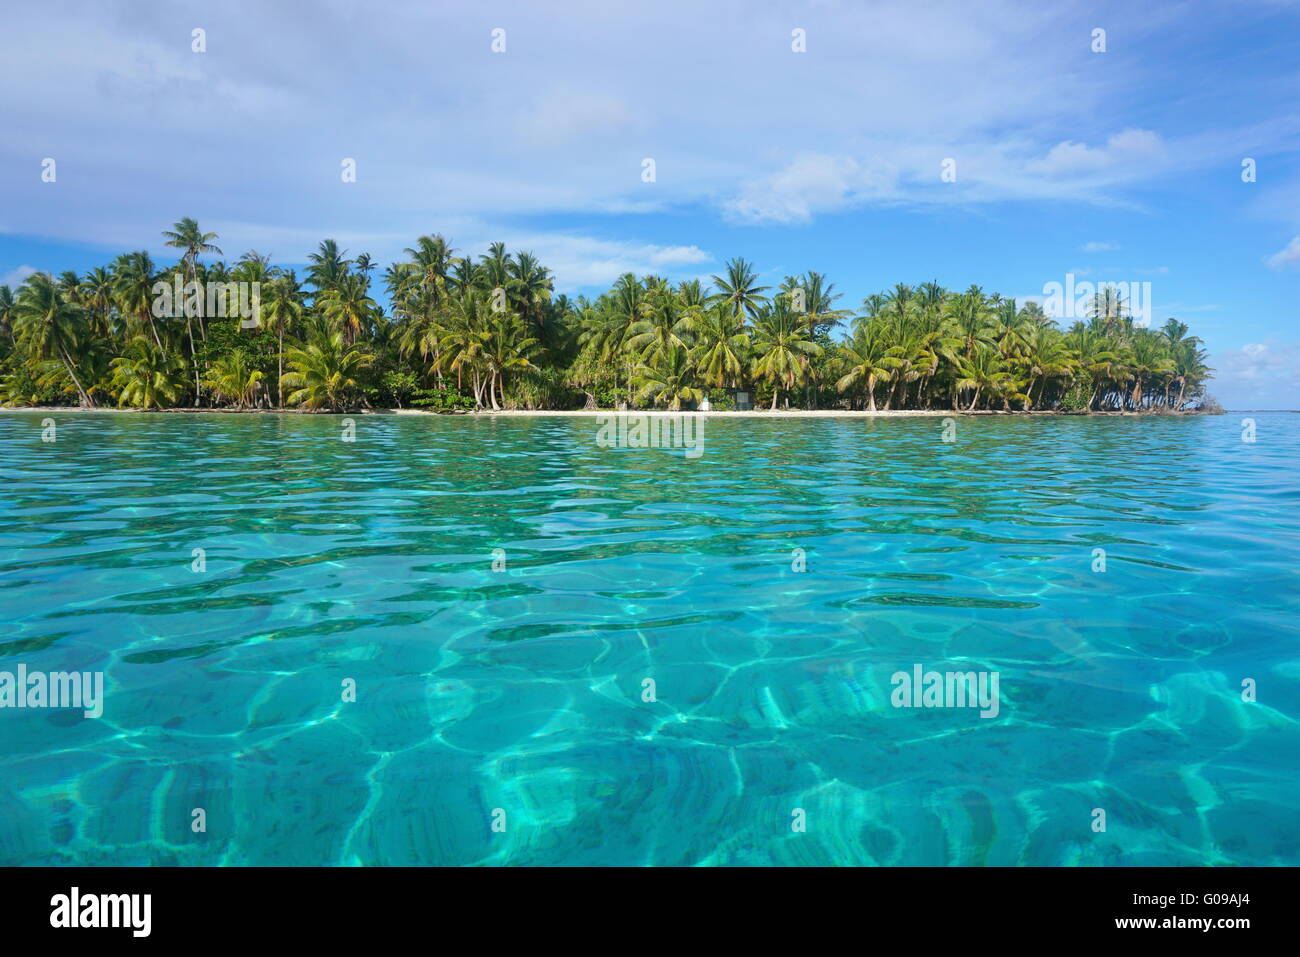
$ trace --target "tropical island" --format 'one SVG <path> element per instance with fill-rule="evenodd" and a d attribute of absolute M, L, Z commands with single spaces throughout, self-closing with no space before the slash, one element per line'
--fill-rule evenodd
<path fill-rule="evenodd" d="M 159 267 L 145 251 L 130 252 L 85 273 L 32 273 L 16 290 L 0 285 L 0 403 L 6 406 L 210 410 L 349 411 L 416 408 L 435 412 L 598 409 L 729 410 L 749 407 L 812 410 L 1107 413 L 1175 413 L 1218 410 L 1204 390 L 1211 373 L 1202 341 L 1174 318 L 1154 330 L 1137 321 L 1114 287 L 1098 288 L 1083 317 L 1063 329 L 1038 305 L 986 293 L 977 284 L 955 293 L 932 281 L 867 296 L 858 311 L 838 308 L 834 284 L 818 271 L 785 278 L 778 288 L 763 286 L 750 262 L 733 258 L 709 283 L 626 274 L 596 298 L 555 294 L 553 274 L 532 255 L 494 244 L 479 259 L 459 255 L 441 235 L 422 236 L 379 276 L 369 254 L 350 255 L 327 238 L 311 256 L 304 277 L 251 250 L 230 265 L 220 259 L 219 237 L 187 217 L 162 234 L 179 261 Z"/>

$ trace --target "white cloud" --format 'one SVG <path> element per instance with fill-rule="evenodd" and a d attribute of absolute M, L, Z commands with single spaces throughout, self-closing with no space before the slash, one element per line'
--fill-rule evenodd
<path fill-rule="evenodd" d="M 35 268 L 28 265 L 21 265 L 8 273 L 0 277 L 0 285 L 4 285 L 12 287 L 16 287 L 22 283 L 25 279 L 37 271 Z"/>
<path fill-rule="evenodd" d="M 738 196 L 726 202 L 723 207 L 730 217 L 743 222 L 801 223 L 810 221 L 815 213 L 835 211 L 871 198 L 885 198 L 893 193 L 896 174 L 881 163 L 862 163 L 849 157 L 803 152 L 773 175 L 748 183 Z"/>
<path fill-rule="evenodd" d="M 689 274 L 680 274 L 676 268 L 713 261 L 712 255 L 696 246 L 667 246 L 629 241 L 615 241 L 571 234 L 538 232 L 534 233 L 507 233 L 500 237 L 510 249 L 532 251 L 555 276 L 560 292 L 603 289 L 624 273 L 668 275 L 675 279 L 690 278 Z M 476 254 L 485 250 L 489 240 L 485 232 L 483 242 L 467 244 L 465 251 Z"/>
<path fill-rule="evenodd" d="M 1092 241 L 1086 243 L 1080 247 L 1081 251 L 1088 253 L 1095 253 L 1121 250 L 1121 246 L 1108 242 Z"/>
<path fill-rule="evenodd" d="M 664 266 L 670 266 L 694 264 L 711 261 L 714 257 L 694 245 L 689 246 L 651 247 L 650 260 L 654 264 Z"/>
<path fill-rule="evenodd" d="M 1286 247 L 1265 260 L 1268 266 L 1275 269 L 1279 269 L 1300 266 L 1300 236 L 1295 236 Z"/>
<path fill-rule="evenodd" d="M 1051 177 L 1091 174 L 1111 171 L 1118 167 L 1143 171 L 1163 158 L 1166 146 L 1154 131 L 1130 128 L 1111 135 L 1104 146 L 1090 147 L 1081 142 L 1064 141 L 1051 148 L 1044 159 L 1031 164 L 1030 168 Z"/>
<path fill-rule="evenodd" d="M 0 60 L 0 164 L 20 169 L 36 155 L 60 161 L 57 192 L 32 177 L 5 197 L 7 231 L 139 248 L 181 215 L 290 230 L 328 218 L 317 233 L 419 235 L 471 216 L 498 228 L 523 216 L 632 214 L 695 205 L 747 222 L 804 222 L 820 213 L 868 202 L 984 202 L 1012 196 L 1073 196 L 1095 184 L 1027 177 L 1024 157 L 1039 157 L 1133 78 L 1121 62 L 1098 74 L 1061 69 L 1056 52 L 1075 27 L 1056 11 L 997 0 L 981 5 L 885 0 L 868 8 L 831 2 L 804 11 L 809 53 L 790 53 L 788 13 L 778 7 L 668 0 L 652 5 L 598 5 L 585 0 L 508 9 L 508 52 L 494 55 L 478 0 L 394 3 L 381 18 L 350 0 L 322 0 L 305 19 L 290 5 L 258 6 L 255 30 L 244 7 L 176 0 L 162 17 L 128 18 L 116 3 L 71 12 L 19 6 L 6 14 L 6 36 L 20 37 Z M 1064 143 L 1049 155 L 1052 164 L 1108 165 L 1096 150 Z M 1151 132 L 1116 133 L 1102 150 L 1121 158 L 1150 146 Z M 959 160 L 961 189 L 938 189 L 938 162 L 949 155 Z M 208 53 L 190 52 L 190 22 L 207 28 Z M 341 158 L 357 159 L 357 183 L 340 183 Z M 642 158 L 657 159 L 657 182 L 640 181 Z M 252 238 L 222 234 L 236 249 L 253 245 Z"/>
<path fill-rule="evenodd" d="M 475 218 L 497 233 L 539 216 L 601 216 L 703 208 L 744 223 L 797 223 L 864 204 L 979 204 L 1015 199 L 1132 203 L 1125 190 L 1174 167 L 1219 162 L 1242 143 L 1208 127 L 1194 136 L 1132 127 L 1105 108 L 1149 78 L 1121 56 L 1099 69 L 1062 61 L 1062 51 L 1079 46 L 1079 18 L 1068 4 L 891 0 L 866 5 L 830 0 L 800 8 L 810 52 L 791 53 L 789 12 L 781 5 L 663 0 L 655 4 L 599 4 L 586 0 L 502 7 L 509 52 L 492 54 L 482 0 L 393 0 L 381 17 L 352 0 L 321 0 L 306 18 L 292 5 L 262 4 L 252 19 L 245 5 L 173 0 L 158 17 L 129 17 L 116 2 L 71 9 L 18 5 L 5 13 L 9 44 L 0 60 L 0 166 L 20 170 L 46 154 L 60 161 L 57 190 L 31 176 L 5 193 L 4 231 L 138 248 L 180 216 L 247 224 L 249 234 L 221 233 L 234 249 L 255 246 L 263 232 L 314 227 L 313 235 L 412 236 L 437 230 L 462 240 L 448 224 Z M 1185 16 L 1164 10 L 1125 25 L 1129 45 Z M 958 182 L 941 184 L 938 164 L 948 156 L 958 160 Z M 191 24 L 207 28 L 208 53 L 190 52 Z M 341 158 L 358 160 L 358 182 L 340 183 Z M 640 181 L 645 156 L 657 160 L 657 182 Z"/>
<path fill-rule="evenodd" d="M 1228 408 L 1257 408 L 1264 407 L 1300 409 L 1300 342 L 1286 342 L 1271 339 L 1261 342 L 1249 343 L 1239 348 L 1226 350 L 1213 356 L 1210 363 L 1216 370 L 1209 390 Z"/>

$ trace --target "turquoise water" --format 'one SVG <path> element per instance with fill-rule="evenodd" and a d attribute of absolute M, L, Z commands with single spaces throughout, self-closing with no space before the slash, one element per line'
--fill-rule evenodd
<path fill-rule="evenodd" d="M 1242 415 L 1185 419 L 961 418 L 949 444 L 938 419 L 709 419 L 700 458 L 674 450 L 599 448 L 593 419 L 358 416 L 351 444 L 334 416 L 150 415 L 56 412 L 57 441 L 42 442 L 41 413 L 0 413 L 0 669 L 103 671 L 107 690 L 101 719 L 55 709 L 0 709 L 0 864 L 755 864 L 1300 864 L 1300 644 L 1300 480 L 1300 415 L 1256 413 L 1256 442 L 1242 442 Z M 893 708 L 891 675 L 914 667 L 999 673 L 1001 710 Z M 1258 701 L 1242 701 L 1242 680 L 1256 682 Z"/>

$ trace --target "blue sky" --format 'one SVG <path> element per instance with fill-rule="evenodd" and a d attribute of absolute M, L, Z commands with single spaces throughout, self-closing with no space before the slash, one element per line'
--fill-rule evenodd
<path fill-rule="evenodd" d="M 780 2 L 516 3 L 41 3 L 7 11 L 0 72 L 0 281 L 13 283 L 32 270 L 86 269 L 131 248 L 168 258 L 159 232 L 184 215 L 219 233 L 227 260 L 251 248 L 296 265 L 326 236 L 387 264 L 420 234 L 442 232 L 462 252 L 479 253 L 495 239 L 539 254 L 564 292 L 597 292 L 623 271 L 706 278 L 734 255 L 752 260 L 767 283 L 811 268 L 830 274 L 848 309 L 892 283 L 932 281 L 1038 299 L 1050 281 L 1149 282 L 1155 323 L 1176 315 L 1207 341 L 1218 374 L 1211 390 L 1229 408 L 1300 408 L 1300 332 L 1294 319 L 1300 279 L 1300 3 L 1266 0 L 1225 3 Z M 341 181 L 343 159 L 357 161 L 356 183 Z M 45 157 L 57 161 L 55 183 L 40 180 Z M 193 29 L 206 30 L 206 53 L 192 51 Z M 1241 181 L 1244 158 L 1256 161 L 1256 182 Z M 505 30 L 505 52 L 492 52 L 492 30 Z M 956 161 L 956 182 L 940 178 L 944 159 Z M 806 53 L 791 50 L 793 30 L 805 31 Z M 1093 30 L 1105 29 L 1106 52 L 1093 52 Z M 655 181 L 642 182 L 643 159 L 655 160 Z"/>

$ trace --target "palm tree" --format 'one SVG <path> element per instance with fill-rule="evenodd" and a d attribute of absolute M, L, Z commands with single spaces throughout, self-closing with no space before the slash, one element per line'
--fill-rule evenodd
<path fill-rule="evenodd" d="M 773 389 L 772 411 L 776 409 L 781 390 L 793 389 L 808 373 L 810 358 L 821 353 L 821 348 L 808 339 L 798 316 L 788 310 L 779 302 L 775 307 L 762 310 L 755 321 L 754 345 L 757 358 L 753 368 L 756 379 L 770 381 Z"/>
<path fill-rule="evenodd" d="M 335 240 L 328 239 L 321 241 L 317 252 L 309 254 L 308 258 L 310 263 L 306 281 L 315 287 L 317 298 L 336 287 L 343 277 L 349 273 L 353 261 L 346 258 L 346 250 L 340 250 Z"/>
<path fill-rule="evenodd" d="M 153 289 L 156 277 L 154 265 L 147 252 L 141 251 L 121 255 L 112 265 L 113 283 L 113 292 L 119 311 L 130 327 L 134 321 L 137 334 L 143 326 L 147 325 L 159 349 L 166 352 L 153 315 Z"/>
<path fill-rule="evenodd" d="M 1072 376 L 1077 365 L 1070 353 L 1062 336 L 1054 329 L 1038 326 L 1031 326 L 1022 332 L 1021 356 L 1027 380 L 1024 408 L 1026 412 L 1032 407 L 1034 385 L 1039 385 L 1038 401 L 1041 402 L 1048 382 L 1055 378 Z"/>
<path fill-rule="evenodd" d="M 993 314 L 990 332 L 992 338 L 997 344 L 1002 357 L 1010 357 L 1016 352 L 1022 341 L 1022 330 L 1024 323 L 1015 299 L 1002 299 Z"/>
<path fill-rule="evenodd" d="M 983 343 L 961 365 L 956 387 L 959 391 L 973 390 L 973 396 L 967 411 L 974 411 L 982 392 L 1001 397 L 1009 394 L 1011 382 L 1003 361 L 995 349 Z"/>
<path fill-rule="evenodd" d="M 295 328 L 302 323 L 306 315 L 304 295 L 293 270 L 288 270 L 273 277 L 267 286 L 261 305 L 261 319 L 263 327 L 276 335 L 278 340 L 277 359 L 277 407 L 284 408 L 283 376 L 284 340 L 286 332 L 292 334 Z"/>
<path fill-rule="evenodd" d="M 118 405 L 144 409 L 169 407 L 174 403 L 185 387 L 185 364 L 177 357 L 170 357 L 145 335 L 133 337 L 127 345 L 124 354 L 112 360 L 111 388 L 118 394 Z"/>
<path fill-rule="evenodd" d="M 625 374 L 628 404 L 633 400 L 631 379 L 633 363 L 628 344 L 634 334 L 632 330 L 641 319 L 647 292 L 634 274 L 626 273 L 619 278 L 609 293 L 602 297 L 597 314 L 589 319 L 589 323 L 582 334 L 583 343 L 594 350 L 599 359 L 616 367 Z"/>
<path fill-rule="evenodd" d="M 186 217 L 176 223 L 172 230 L 164 230 L 162 234 L 167 246 L 183 250 L 182 259 L 187 284 L 196 280 L 197 262 L 199 255 L 206 253 L 213 253 L 221 255 L 221 250 L 212 243 L 219 237 L 214 233 L 203 233 L 194 219 Z M 186 306 L 185 311 L 192 360 L 195 352 L 190 317 L 190 310 Z M 201 310 L 198 317 L 201 337 L 206 340 L 206 333 L 203 314 Z M 199 401 L 197 385 L 198 381 L 198 370 L 196 362 L 194 372 L 196 379 L 195 406 Z"/>
<path fill-rule="evenodd" d="M 346 407 L 355 397 L 360 386 L 360 375 L 372 362 L 371 356 L 360 347 L 348 344 L 340 331 L 332 331 L 318 325 L 309 332 L 307 341 L 289 351 L 287 359 L 291 371 L 284 376 L 284 383 L 295 389 L 287 398 L 288 404 L 300 404 L 313 411 L 323 409 L 338 411 Z"/>
<path fill-rule="evenodd" d="M 840 348 L 850 370 L 836 382 L 836 389 L 843 394 L 865 384 L 869 411 L 876 412 L 875 388 L 878 381 L 888 381 L 900 363 L 897 357 L 892 354 L 880 327 L 873 323 L 859 325 L 851 341 Z"/>
<path fill-rule="evenodd" d="M 481 341 L 482 358 L 487 374 L 487 390 L 493 409 L 498 411 L 505 402 L 504 380 L 508 372 L 537 370 L 532 360 L 539 347 L 538 340 L 527 336 L 523 321 L 517 314 L 507 311 L 491 313 L 487 320 L 487 330 Z"/>
<path fill-rule="evenodd" d="M 264 374 L 259 370 L 251 368 L 243 351 L 237 350 L 219 358 L 213 365 L 209 372 L 209 377 L 206 384 L 221 400 L 234 402 L 237 408 L 251 407 L 254 403 L 258 385 L 264 379 Z"/>
<path fill-rule="evenodd" d="M 544 304 L 550 300 L 553 290 L 553 282 L 549 270 L 543 267 L 531 253 L 521 252 L 506 266 L 512 297 L 529 333 L 540 338 L 548 332 L 544 327 Z"/>
<path fill-rule="evenodd" d="M 167 246 L 183 250 L 182 260 L 186 266 L 188 278 L 193 279 L 198 256 L 207 253 L 221 254 L 221 250 L 212 242 L 219 238 L 216 233 L 203 233 L 194 219 L 186 217 L 174 224 L 173 229 L 162 231 Z"/>
<path fill-rule="evenodd" d="M 359 274 L 351 274 L 342 277 L 319 297 L 316 303 L 335 330 L 342 333 L 347 344 L 355 343 L 364 330 L 369 331 L 380 310 L 378 304 L 369 296 L 365 278 Z"/>
<path fill-rule="evenodd" d="M 83 407 L 94 407 L 95 403 L 77 375 L 72 357 L 77 354 L 86 326 L 84 310 L 67 302 L 49 273 L 36 273 L 29 276 L 19 292 L 13 311 L 13 325 L 15 334 L 31 354 L 42 359 L 59 361 L 75 386 Z"/>
<path fill-rule="evenodd" d="M 1174 365 L 1165 350 L 1164 339 L 1160 334 L 1148 329 L 1139 329 L 1133 341 L 1130 354 L 1129 373 L 1134 383 L 1131 398 L 1132 407 L 1136 411 L 1142 406 L 1145 387 L 1152 378 L 1173 374 Z"/>
<path fill-rule="evenodd" d="M 1089 307 L 1089 315 L 1100 321 L 1102 331 L 1109 336 L 1119 329 L 1121 320 L 1129 315 L 1128 303 L 1124 301 L 1117 286 L 1109 284 L 1100 287 L 1094 295 Z"/>
<path fill-rule="evenodd" d="M 15 304 L 14 294 L 8 285 L 0 285 L 0 330 L 9 337 L 11 344 L 16 344 L 16 340 L 12 325 L 13 312 Z"/>
<path fill-rule="evenodd" d="M 977 346 L 990 341 L 986 300 L 980 287 L 972 285 L 967 291 L 950 299 L 948 315 L 954 329 L 961 342 L 961 357 L 968 360 L 974 353 Z"/>
<path fill-rule="evenodd" d="M 712 275 L 712 281 L 721 291 L 713 298 L 717 301 L 728 303 L 734 314 L 743 321 L 746 315 L 754 317 L 759 306 L 767 301 L 767 297 L 762 295 L 769 287 L 758 285 L 758 276 L 750 263 L 740 257 L 728 260 L 725 266 L 727 276 Z"/>
<path fill-rule="evenodd" d="M 88 313 L 93 319 L 94 331 L 105 340 L 113 336 L 111 317 L 114 301 L 114 287 L 113 276 L 108 269 L 98 266 L 87 272 L 81 284 L 83 300 Z"/>
<path fill-rule="evenodd" d="M 669 411 L 680 411 L 684 402 L 699 402 L 705 394 L 694 385 L 695 375 L 687 349 L 679 345 L 674 345 L 665 351 L 656 353 L 650 362 L 641 368 L 634 380 L 641 398 L 651 400 L 657 405 L 665 405 Z"/>
<path fill-rule="evenodd" d="M 805 276 L 787 277 L 782 286 L 781 295 L 786 299 L 788 307 L 794 308 L 795 291 L 799 291 L 803 304 L 802 316 L 808 339 L 814 341 L 821 335 L 826 335 L 847 313 L 833 308 L 834 301 L 841 295 L 834 292 L 834 283 L 829 282 L 824 274 L 810 270 Z M 805 407 L 812 408 L 812 377 L 808 376 L 805 387 Z"/>
<path fill-rule="evenodd" d="M 739 384 L 751 351 L 752 345 L 743 320 L 723 304 L 702 312 L 696 324 L 697 355 L 695 361 L 696 368 L 708 384 L 715 387 L 735 387 Z"/>
<path fill-rule="evenodd" d="M 454 251 L 444 237 L 439 234 L 419 236 L 413 249 L 409 247 L 404 250 L 409 256 L 421 283 L 431 287 L 437 279 L 445 280 L 452 265 Z"/>
<path fill-rule="evenodd" d="M 686 314 L 679 310 L 677 298 L 672 289 L 665 286 L 656 286 L 647 295 L 641 306 L 641 318 L 629 328 L 625 348 L 645 363 L 676 349 L 687 349 L 691 343 L 693 327 L 695 323 L 694 310 Z"/>

